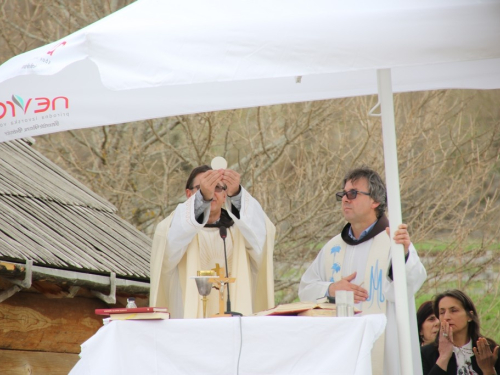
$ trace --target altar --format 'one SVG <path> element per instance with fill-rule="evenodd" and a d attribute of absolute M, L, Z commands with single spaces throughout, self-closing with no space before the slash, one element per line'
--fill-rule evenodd
<path fill-rule="evenodd" d="M 262 316 L 204 319 L 187 319 L 120 321 L 113 321 L 104 326 L 93 336 L 83 344 L 79 360 L 69 375 L 169 375 L 178 374 L 195 375 L 199 374 L 216 375 L 268 375 L 313 374 L 317 375 L 348 374 L 364 375 L 371 374 L 371 349 L 375 340 L 385 331 L 386 315 L 379 314 L 359 317 L 340 318 L 334 317 Z"/>

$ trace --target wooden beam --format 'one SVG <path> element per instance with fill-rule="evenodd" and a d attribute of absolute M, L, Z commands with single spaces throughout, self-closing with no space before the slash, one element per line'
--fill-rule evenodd
<path fill-rule="evenodd" d="M 104 302 L 94 299 L 77 297 L 63 299 L 59 298 L 51 299 L 39 294 L 22 292 L 14 295 L 0 304 L 0 349 L 54 352 L 79 354 L 81 349 L 80 345 L 92 336 L 102 325 L 102 316 L 95 315 L 95 309 L 109 307 Z"/>
<path fill-rule="evenodd" d="M 0 261 L 0 276 L 6 276 L 4 277 L 14 278 L 22 280 L 24 278 L 26 270 L 24 266 L 17 264 L 8 262 Z"/>
<path fill-rule="evenodd" d="M 69 287 L 76 286 L 103 293 L 109 293 L 110 287 L 109 280 L 109 276 L 89 274 L 72 271 L 47 268 L 37 266 L 33 266 L 32 271 L 32 281 L 35 286 L 50 283 L 58 286 L 63 290 L 68 290 Z M 149 296 L 149 283 L 146 281 L 135 281 L 117 278 L 116 287 L 116 293 L 129 296 Z M 0 276 L 8 280 L 10 279 L 23 280 L 26 274 L 26 267 L 21 264 L 13 263 L 2 261 L 0 264 Z"/>
<path fill-rule="evenodd" d="M 80 357 L 76 354 L 57 353 L 45 352 L 39 352 L 4 350 L 0 350 L 0 374 L 5 375 L 29 375 L 34 374 L 67 375 L 77 362 Z"/>

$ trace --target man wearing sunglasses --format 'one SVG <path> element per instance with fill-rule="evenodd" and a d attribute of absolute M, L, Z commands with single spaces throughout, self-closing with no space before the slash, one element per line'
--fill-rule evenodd
<path fill-rule="evenodd" d="M 385 313 L 388 319 L 385 335 L 378 339 L 372 351 L 373 374 L 400 374 L 398 337 L 394 298 L 394 288 L 390 255 L 389 223 L 385 213 L 387 202 L 385 184 L 376 172 L 368 168 L 358 168 L 347 173 L 343 181 L 343 190 L 336 194 L 336 199 L 340 202 L 343 215 L 347 222 L 341 233 L 328 242 L 322 249 L 314 261 L 301 278 L 299 289 L 299 296 L 302 301 L 312 301 L 325 296 L 335 297 L 335 292 L 341 290 L 352 291 L 354 295 L 355 308 L 361 310 L 363 314 Z M 405 252 L 405 257 L 410 314 L 412 334 L 416 348 L 413 354 L 414 374 L 422 374 L 421 363 L 418 347 L 418 339 L 414 295 L 426 279 L 426 272 L 410 239 L 406 225 L 402 224 L 394 234 L 394 239 L 397 244 L 402 244 Z"/>
<path fill-rule="evenodd" d="M 188 201 L 178 205 L 175 211 L 157 225 L 153 241 L 151 260 L 150 306 L 167 306 L 172 318 L 203 318 L 203 306 L 195 281 L 191 277 L 197 275 L 197 271 L 215 269 L 217 264 L 225 268 L 224 245 L 218 229 L 222 226 L 227 227 L 226 247 L 229 276 L 237 278 L 235 282 L 230 284 L 231 309 L 244 315 L 274 307 L 273 253 L 275 229 L 260 205 L 240 184 L 240 175 L 235 171 L 228 169 L 213 170 L 207 164 L 194 169 L 187 180 L 185 192 Z M 213 290 L 208 297 L 207 308 L 207 317 L 219 313 L 219 293 Z"/>

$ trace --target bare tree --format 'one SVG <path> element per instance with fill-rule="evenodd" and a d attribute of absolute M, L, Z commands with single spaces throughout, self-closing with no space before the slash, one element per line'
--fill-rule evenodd
<path fill-rule="evenodd" d="M 375 96 L 292 104 L 182 116 L 53 134 L 37 138 L 36 148 L 116 205 L 120 215 L 151 236 L 157 223 L 183 201 L 185 180 L 192 167 L 209 162 L 214 156 L 223 155 L 230 163 L 230 167 L 241 173 L 243 184 L 260 201 L 277 228 L 275 256 L 276 302 L 287 302 L 295 299 L 300 276 L 325 242 L 340 231 L 344 222 L 334 196 L 341 188 L 342 177 L 348 169 L 362 165 L 369 165 L 384 175 L 383 151 L 380 118 L 368 115 L 376 101 Z M 413 242 L 422 246 L 419 252 L 424 260 L 429 276 L 420 294 L 430 296 L 446 287 L 458 287 L 474 293 L 478 290 L 488 293 L 481 306 L 496 331 L 500 307 L 493 297 L 498 296 L 498 259 L 499 205 L 498 201 L 500 129 L 499 91 L 435 91 L 395 95 L 395 101 L 403 220 L 409 224 Z M 0 61 L 57 39 L 91 23 L 124 6 L 131 1 L 5 0 L 0 3 Z"/>

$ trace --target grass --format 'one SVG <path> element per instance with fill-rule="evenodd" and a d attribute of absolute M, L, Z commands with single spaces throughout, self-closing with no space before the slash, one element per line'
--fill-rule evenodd
<path fill-rule="evenodd" d="M 414 244 L 418 252 L 439 252 L 451 249 L 450 248 L 450 242 L 440 241 L 436 240 L 434 241 L 427 241 Z M 482 247 L 481 243 L 476 241 L 471 241 L 462 249 L 465 251 L 471 251 Z M 500 250 L 500 243 L 493 243 L 486 246 L 486 250 Z"/>

